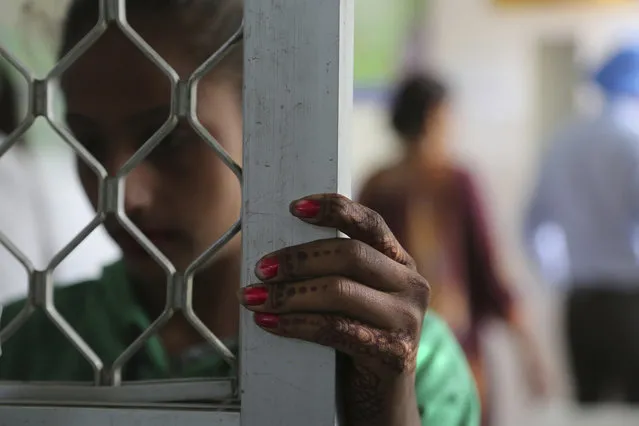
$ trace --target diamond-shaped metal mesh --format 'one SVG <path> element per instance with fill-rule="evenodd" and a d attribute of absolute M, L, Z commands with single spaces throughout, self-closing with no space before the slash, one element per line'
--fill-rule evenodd
<path fill-rule="evenodd" d="M 124 183 L 128 174 L 174 129 L 180 119 L 186 120 L 198 135 L 209 144 L 219 157 L 241 181 L 242 177 L 241 169 L 201 124 L 196 115 L 197 87 L 201 78 L 218 64 L 228 52 L 243 36 L 243 26 L 215 53 L 200 66 L 186 79 L 181 79 L 176 72 L 127 22 L 125 11 L 126 0 L 99 0 L 100 9 L 98 22 L 78 44 L 59 60 L 44 79 L 38 79 L 0 44 L 0 56 L 10 63 L 27 81 L 29 89 L 28 113 L 17 129 L 0 144 L 0 157 L 17 143 L 38 117 L 44 117 L 49 124 L 80 158 L 96 173 L 100 181 L 100 195 L 96 216 L 78 235 L 55 255 L 44 270 L 36 270 L 30 260 L 0 231 L 0 242 L 25 268 L 29 275 L 28 297 L 20 314 L 0 332 L 0 343 L 4 343 L 21 328 L 36 309 L 42 309 L 50 320 L 85 358 L 94 370 L 94 387 L 67 386 L 63 384 L 55 384 L 44 387 L 12 384 L 0 386 L 0 395 L 9 395 L 13 398 L 45 400 L 54 395 L 59 399 L 115 401 L 161 400 L 228 399 L 234 397 L 234 379 L 189 382 L 179 381 L 165 382 L 159 387 L 149 383 L 137 383 L 127 391 L 116 393 L 114 387 L 122 384 L 122 370 L 126 364 L 144 345 L 177 311 L 181 311 L 190 323 L 230 366 L 233 372 L 237 372 L 235 355 L 201 322 L 192 309 L 192 289 L 194 273 L 207 262 L 240 231 L 240 219 L 183 272 L 178 272 L 172 264 L 131 221 L 124 212 L 123 200 Z M 139 50 L 165 74 L 171 85 L 171 107 L 169 116 L 165 122 L 120 169 L 115 176 L 109 176 L 105 169 L 54 116 L 52 104 L 53 82 L 57 79 L 100 38 L 109 26 L 117 26 Z M 53 295 L 52 272 L 94 230 L 101 225 L 109 214 L 114 215 L 122 226 L 152 257 L 163 269 L 167 276 L 167 303 L 163 312 L 115 361 L 112 366 L 105 366 L 100 358 L 56 310 Z"/>

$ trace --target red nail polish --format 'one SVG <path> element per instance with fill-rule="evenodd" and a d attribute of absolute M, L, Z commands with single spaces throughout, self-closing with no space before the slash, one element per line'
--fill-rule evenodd
<path fill-rule="evenodd" d="M 279 316 L 277 315 L 265 313 L 254 313 L 254 320 L 256 324 L 262 327 L 271 329 L 276 328 L 279 324 Z"/>
<path fill-rule="evenodd" d="M 312 200 L 299 200 L 294 206 L 294 212 L 296 216 L 303 218 L 313 218 L 317 216 L 320 210 L 321 205 L 318 201 Z"/>
<path fill-rule="evenodd" d="M 256 306 L 264 304 L 268 298 L 268 291 L 266 287 L 260 286 L 255 287 L 248 287 L 243 290 L 243 299 L 245 304 L 249 306 Z"/>
<path fill-rule="evenodd" d="M 264 279 L 269 279 L 274 277 L 278 274 L 279 266 L 279 261 L 277 257 L 273 256 L 273 257 L 264 258 L 259 262 L 258 267 L 258 274 L 259 278 Z"/>

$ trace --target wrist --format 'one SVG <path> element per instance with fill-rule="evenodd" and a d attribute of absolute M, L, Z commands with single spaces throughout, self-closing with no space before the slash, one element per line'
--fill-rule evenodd
<path fill-rule="evenodd" d="M 349 381 L 351 385 L 344 396 L 344 412 L 345 426 L 417 426 L 421 424 L 415 389 L 415 376 L 414 372 L 391 376 L 377 375 L 374 369 L 355 367 L 352 372 L 352 376 Z"/>

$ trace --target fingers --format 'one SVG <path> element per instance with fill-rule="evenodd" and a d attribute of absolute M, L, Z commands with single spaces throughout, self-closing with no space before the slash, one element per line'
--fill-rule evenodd
<path fill-rule="evenodd" d="M 318 226 L 335 228 L 354 239 L 364 242 L 398 263 L 414 268 L 414 261 L 399 243 L 380 215 L 372 210 L 339 194 L 320 194 L 307 197 L 291 203 L 290 210 L 293 215 L 307 222 Z"/>
<path fill-rule="evenodd" d="M 246 308 L 255 312 L 278 314 L 303 313 L 309 312 L 344 315 L 382 329 L 411 328 L 419 327 L 423 313 L 420 308 L 403 302 L 395 296 L 384 293 L 342 277 L 328 277 L 293 283 L 279 283 L 270 285 L 260 284 L 247 287 L 240 291 L 240 300 Z"/>
<path fill-rule="evenodd" d="M 265 256 L 256 265 L 255 274 L 262 283 L 244 288 L 238 293 L 244 306 L 255 312 L 255 322 L 266 331 L 280 336 L 299 339 L 328 346 L 348 355 L 360 366 L 382 367 L 399 372 L 412 371 L 414 367 L 423 317 L 429 301 L 429 287 L 425 279 L 417 273 L 413 260 L 401 246 L 380 216 L 371 210 L 344 197 L 333 194 L 321 194 L 304 198 L 291 204 L 291 214 L 311 224 L 338 229 L 352 238 L 322 240 L 287 248 Z"/>
<path fill-rule="evenodd" d="M 360 359 L 380 363 L 389 368 L 398 372 L 404 372 L 408 369 L 413 368 L 418 346 L 415 341 L 411 332 L 403 330 L 390 332 L 373 327 L 354 320 L 338 316 L 332 316 L 317 314 L 296 314 L 280 315 L 257 313 L 255 317 L 255 322 L 268 332 L 285 337 L 293 338 L 316 343 L 333 348 L 350 356 L 355 360 Z"/>
<path fill-rule="evenodd" d="M 255 271 L 257 277 L 262 281 L 270 283 L 296 281 L 318 277 L 337 276 L 342 276 L 367 285 L 382 291 L 393 292 L 403 291 L 409 286 L 417 286 L 423 279 L 417 273 L 394 261 L 362 241 L 351 239 L 337 239 L 321 240 L 301 245 L 289 247 L 269 255 L 259 261 Z"/>

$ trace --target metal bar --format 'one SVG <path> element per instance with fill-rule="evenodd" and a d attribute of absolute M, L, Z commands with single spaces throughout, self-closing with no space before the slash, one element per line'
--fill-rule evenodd
<path fill-rule="evenodd" d="M 47 76 L 47 80 L 57 79 L 95 43 L 107 29 L 107 24 L 101 13 L 99 20 L 93 28 L 68 52 L 61 58 L 57 62 L 55 66 L 51 70 Z"/>
<path fill-rule="evenodd" d="M 26 133 L 33 123 L 34 123 L 35 119 L 32 115 L 27 115 L 26 117 L 13 132 L 8 135 L 0 144 L 0 157 L 2 157 L 12 146 L 17 144 L 22 136 Z"/>
<path fill-rule="evenodd" d="M 206 380 L 175 380 L 125 383 L 119 387 L 99 387 L 86 384 L 18 383 L 10 382 L 4 382 L 0 387 L 0 399 L 4 404 L 8 401 L 19 402 L 35 401 L 53 403 L 85 402 L 90 403 L 143 403 L 184 402 L 201 400 L 220 401 L 228 400 L 233 398 L 234 386 L 233 379 L 208 379 Z"/>
<path fill-rule="evenodd" d="M 174 310 L 169 310 L 165 309 L 159 317 L 115 360 L 111 369 L 109 381 L 111 385 L 118 386 L 122 383 L 122 371 L 126 363 L 130 360 L 132 356 L 136 354 L 153 335 L 157 334 L 160 329 L 174 316 Z"/>
<path fill-rule="evenodd" d="M 29 319 L 33 313 L 36 309 L 34 305 L 30 299 L 27 299 L 24 306 L 15 318 L 12 319 L 0 332 L 0 344 L 6 343 Z"/>
<path fill-rule="evenodd" d="M 163 270 L 167 275 L 169 282 L 176 270 L 171 262 L 126 215 L 124 211 L 123 199 L 120 199 L 117 214 L 118 223 L 133 237 Z"/>
<path fill-rule="evenodd" d="M 231 170 L 241 182 L 242 178 L 242 169 L 230 156 L 225 150 L 202 125 L 195 112 L 188 116 L 187 120 L 189 124 L 198 135 L 216 151 L 218 156 Z M 197 86 L 195 83 L 193 86 L 192 92 L 196 91 Z M 192 93 L 192 99 L 196 99 Z M 195 107 L 192 105 L 193 111 L 195 111 Z"/>
<path fill-rule="evenodd" d="M 261 257 L 276 249 L 317 239 L 336 237 L 337 231 L 311 227 L 292 217 L 288 210 L 289 203 L 297 198 L 314 193 L 339 192 L 347 195 L 351 192 L 348 165 L 350 116 L 352 105 L 353 0 L 245 0 L 244 180 L 243 241 L 243 285 L 255 283 L 254 266 Z M 241 410 L 243 426 L 270 425 L 334 426 L 337 417 L 335 364 L 335 355 L 332 350 L 314 345 L 275 337 L 260 330 L 253 322 L 251 313 L 243 311 L 241 321 L 240 384 L 242 393 Z"/>
<path fill-rule="evenodd" d="M 99 215 L 97 215 L 66 245 L 52 258 L 47 267 L 47 271 L 52 274 L 62 261 L 69 255 L 98 227 L 103 224 L 103 218 Z"/>
<path fill-rule="evenodd" d="M 33 83 L 34 79 L 33 73 L 19 60 L 9 51 L 0 44 L 0 58 L 5 60 L 20 74 L 25 78 L 26 82 L 30 85 Z"/>
<path fill-rule="evenodd" d="M 336 231 L 313 229 L 290 217 L 287 207 L 291 200 L 312 192 L 349 192 L 347 138 L 352 88 L 352 36 L 353 0 L 245 0 L 248 36 L 246 40 L 245 141 L 244 165 L 250 173 L 242 186 L 245 203 L 240 221 L 187 269 L 183 276 L 124 214 L 121 197 L 125 178 L 177 125 L 177 116 L 186 116 L 193 129 L 211 146 L 241 181 L 243 172 L 199 122 L 195 112 L 198 79 L 217 64 L 231 46 L 242 39 L 242 28 L 186 81 L 179 81 L 177 74 L 126 22 L 124 0 L 100 0 L 100 20 L 93 29 L 35 88 L 32 75 L 23 73 L 29 84 L 32 99 L 27 119 L 0 148 L 1 156 L 33 122 L 34 114 L 43 114 L 68 145 L 93 169 L 103 183 L 99 210 L 94 220 L 53 259 L 46 271 L 30 271 L 49 274 L 109 213 L 115 213 L 123 226 L 145 248 L 167 273 L 167 291 L 171 301 L 157 320 L 119 356 L 106 377 L 98 377 L 102 362 L 54 309 L 50 278 L 38 281 L 39 301 L 44 300 L 45 312 L 94 367 L 97 384 L 110 386 L 19 384 L 0 385 L 0 426 L 33 424 L 58 425 L 212 425 L 241 424 L 238 412 L 214 412 L 194 406 L 132 407 L 124 404 L 182 402 L 194 400 L 223 400 L 236 397 L 235 380 L 222 380 L 121 383 L 121 370 L 129 359 L 178 309 L 183 309 L 189 322 L 233 365 L 232 355 L 194 314 L 191 301 L 193 273 L 212 258 L 219 248 L 239 232 L 242 222 L 247 224 L 243 240 L 244 255 L 243 284 L 251 284 L 254 263 L 267 252 L 288 245 L 337 235 Z M 171 112 L 165 123 L 120 170 L 115 177 L 108 178 L 106 171 L 63 126 L 52 118 L 48 83 L 69 67 L 105 30 L 108 22 L 115 23 L 136 46 L 168 76 L 172 87 Z M 242 422 L 243 426 L 302 424 L 312 426 L 333 426 L 337 413 L 335 398 L 335 359 L 332 350 L 268 336 L 253 325 L 250 314 L 242 314 Z M 34 310 L 33 295 L 20 316 L 0 334 L 5 341 Z M 118 408 L 107 408 L 106 404 L 119 404 Z"/>
<path fill-rule="evenodd" d="M 104 166 L 100 163 L 95 158 L 64 126 L 57 122 L 55 118 L 51 116 L 46 117 L 48 123 L 51 127 L 66 144 L 70 147 L 80 160 L 84 161 L 85 163 L 96 175 L 102 181 L 107 178 L 108 174 Z M 98 214 L 103 213 L 101 210 Z"/>
<path fill-rule="evenodd" d="M 217 336 L 210 331 L 194 312 L 192 301 L 192 292 L 194 275 L 197 270 L 211 260 L 218 251 L 240 232 L 241 222 L 238 220 L 223 236 L 193 262 L 185 271 L 185 280 L 181 297 L 184 302 L 183 311 L 185 316 L 188 321 L 223 359 L 231 367 L 231 371 L 234 376 L 237 372 L 237 364 L 235 355 L 227 348 Z"/>
<path fill-rule="evenodd" d="M 228 41 L 198 67 L 183 85 L 179 85 L 182 102 L 178 102 L 178 113 L 186 113 L 187 121 L 197 134 L 211 147 L 226 166 L 230 168 L 241 184 L 242 180 L 242 169 L 230 156 L 201 123 L 197 116 L 197 88 L 200 81 L 206 73 L 212 69 L 242 40 L 244 27 L 242 23 Z M 221 249 L 241 231 L 241 220 L 237 220 L 218 240 L 188 266 L 184 274 L 184 281 L 182 281 L 182 293 L 180 298 L 184 303 L 182 307 L 185 316 L 188 321 L 223 359 L 231 368 L 231 374 L 237 375 L 237 364 L 235 355 L 210 331 L 194 312 L 192 301 L 192 293 L 194 274 L 201 268 L 207 265 Z"/>
<path fill-rule="evenodd" d="M 242 42 L 244 34 L 244 21 L 228 41 L 224 44 L 211 56 L 194 71 L 187 81 L 190 93 L 190 112 L 187 118 L 189 123 L 199 136 L 211 146 L 217 153 L 220 158 L 233 172 L 242 182 L 242 169 L 228 154 L 224 149 L 201 124 L 197 116 L 197 88 L 200 80 L 218 64 L 223 60 L 226 56 L 238 43 Z"/>
<path fill-rule="evenodd" d="M 29 299 L 44 310 L 48 318 L 81 354 L 91 366 L 94 372 L 94 383 L 99 384 L 102 377 L 103 363 L 100 358 L 57 310 L 54 303 L 52 275 L 56 267 L 104 221 L 104 215 L 99 211 L 95 218 L 88 224 L 67 244 L 50 261 L 45 271 L 30 271 Z M 30 117 L 43 115 L 52 128 L 97 175 L 103 180 L 107 175 L 103 166 L 56 120 L 52 106 L 52 82 L 66 70 L 99 39 L 106 29 L 106 25 L 103 11 L 103 2 L 101 2 L 99 21 L 85 37 L 61 59 L 43 80 L 28 79 L 30 92 L 29 113 Z M 17 328 L 10 328 L 9 332 L 15 332 Z"/>
<path fill-rule="evenodd" d="M 31 426 L 35 425 L 50 426 L 156 426 L 173 426 L 177 425 L 200 426 L 240 426 L 239 414 L 235 412 L 195 411 L 180 409 L 154 409 L 124 408 L 120 409 L 92 407 L 48 407 L 26 406 L 0 406 L 0 426 Z"/>
<path fill-rule="evenodd" d="M 19 261 L 21 265 L 25 268 L 28 273 L 30 274 L 34 271 L 34 267 L 31 261 L 1 230 L 0 233 L 0 246 L 4 247 L 15 259 Z"/>
<path fill-rule="evenodd" d="M 211 258 L 241 231 L 241 220 L 237 220 L 231 228 L 224 233 L 219 239 L 204 252 L 190 265 L 188 267 L 185 272 L 185 276 L 190 277 L 199 269 L 204 267 L 213 259 Z"/>
<path fill-rule="evenodd" d="M 178 119 L 175 115 L 171 114 L 159 129 L 144 143 L 140 149 L 134 153 L 120 169 L 117 174 L 118 177 L 123 177 L 127 175 L 145 159 L 176 127 L 178 123 Z M 176 102 L 175 90 L 177 86 L 172 83 L 171 108 L 175 108 L 173 106 Z"/>
<path fill-rule="evenodd" d="M 178 121 L 175 111 L 178 99 L 177 95 L 179 78 L 177 73 L 127 22 L 125 0 L 103 0 L 107 20 L 114 22 L 127 38 L 150 60 L 155 64 L 158 69 L 166 75 L 169 80 L 171 89 L 171 111 L 165 122 L 128 160 L 117 173 L 116 177 L 120 180 L 125 180 L 127 175 L 136 167 L 174 130 L 177 125 Z M 173 294 L 172 287 L 176 272 L 174 265 L 169 260 L 141 231 L 127 216 L 124 210 L 124 200 L 118 190 L 124 189 L 124 184 L 119 184 L 114 194 L 118 199 L 116 215 L 118 222 L 149 254 L 160 266 L 167 275 L 167 294 Z M 173 317 L 175 310 L 167 305 L 161 314 L 115 361 L 111 370 L 109 380 L 112 385 L 120 386 L 122 378 L 122 370 L 129 359 L 142 348 L 144 344 L 166 324 Z"/>
<path fill-rule="evenodd" d="M 53 303 L 53 285 L 50 274 L 48 274 L 47 290 L 51 296 L 47 298 L 45 310 L 47 317 L 73 346 L 85 359 L 91 366 L 94 372 L 94 383 L 99 384 L 102 378 L 101 374 L 103 370 L 104 365 L 101 359 L 76 331 L 56 309 Z"/>

